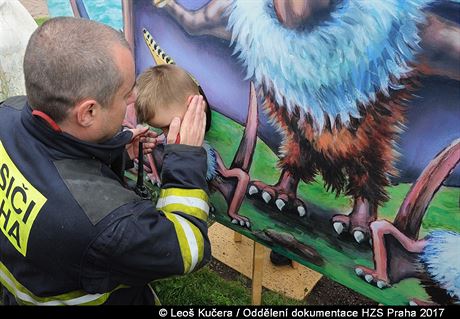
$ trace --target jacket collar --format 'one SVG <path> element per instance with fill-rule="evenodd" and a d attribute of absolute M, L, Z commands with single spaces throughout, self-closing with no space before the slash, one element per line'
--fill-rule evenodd
<path fill-rule="evenodd" d="M 126 145 L 132 140 L 132 132 L 128 131 L 121 131 L 111 139 L 101 143 L 91 143 L 80 140 L 67 133 L 53 129 L 51 125 L 41 117 L 33 115 L 31 107 L 27 103 L 22 110 L 21 116 L 21 120 L 26 129 L 38 140 L 54 151 L 53 154 L 57 159 L 64 159 L 68 158 L 79 159 L 97 159 L 109 166 L 118 158 L 122 155 Z"/>

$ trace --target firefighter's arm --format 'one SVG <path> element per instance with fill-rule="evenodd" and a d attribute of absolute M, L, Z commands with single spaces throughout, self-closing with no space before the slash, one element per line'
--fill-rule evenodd
<path fill-rule="evenodd" d="M 173 224 L 180 248 L 184 267 L 183 272 L 186 273 L 193 271 L 201 262 L 206 254 L 211 251 L 205 252 L 205 248 L 210 248 L 208 243 L 207 232 L 207 222 L 209 211 L 209 206 L 208 189 L 206 179 L 207 165 L 207 157 L 205 148 L 182 145 L 178 145 L 172 144 L 165 147 L 164 163 L 161 176 L 163 185 L 160 194 L 156 207 Z M 192 161 L 182 160 L 186 157 L 195 152 L 199 153 L 206 163 L 200 166 L 194 166 Z"/>
<path fill-rule="evenodd" d="M 83 259 L 81 269 L 81 282 L 84 289 L 89 292 L 107 291 L 121 284 L 132 286 L 145 284 L 159 278 L 188 273 L 202 267 L 210 258 L 210 246 L 207 234 L 207 219 L 209 210 L 207 185 L 205 177 L 207 168 L 206 151 L 201 147 L 174 145 L 166 145 L 162 175 L 163 186 L 156 209 L 149 200 L 126 204 L 106 217 L 114 220 L 89 247 Z"/>

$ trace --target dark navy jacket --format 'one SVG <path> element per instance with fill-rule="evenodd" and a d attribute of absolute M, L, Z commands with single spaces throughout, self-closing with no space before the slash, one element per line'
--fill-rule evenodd
<path fill-rule="evenodd" d="M 156 279 L 190 272 L 204 265 L 210 259 L 210 247 L 207 235 L 207 217 L 209 210 L 206 179 L 206 153 L 203 148 L 180 145 L 166 145 L 162 173 L 163 184 L 157 208 L 148 200 L 142 200 L 132 191 L 123 187 L 120 165 L 126 143 L 130 141 L 133 133 L 125 132 L 102 144 L 85 143 L 67 134 L 54 131 L 47 122 L 33 115 L 23 96 L 6 100 L 0 108 L 0 281 L 4 289 L 4 304 L 150 304 L 154 303 L 153 292 L 147 284 Z"/>

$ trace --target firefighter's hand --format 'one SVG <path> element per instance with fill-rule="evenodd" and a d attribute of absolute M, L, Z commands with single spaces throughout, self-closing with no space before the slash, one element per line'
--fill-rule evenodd
<path fill-rule="evenodd" d="M 147 127 L 139 125 L 133 129 L 129 129 L 133 134 L 133 136 L 130 143 L 126 145 L 126 149 L 130 158 L 133 159 L 138 158 L 139 142 L 143 143 L 143 153 L 148 154 L 152 152 L 156 145 L 160 144 L 159 143 L 158 135 Z"/>
<path fill-rule="evenodd" d="M 177 116 L 173 119 L 170 125 L 167 140 L 167 144 L 181 144 L 193 146 L 202 146 L 204 139 L 206 123 L 206 115 L 205 110 L 206 104 L 201 95 L 194 95 L 192 98 L 182 121 Z"/>

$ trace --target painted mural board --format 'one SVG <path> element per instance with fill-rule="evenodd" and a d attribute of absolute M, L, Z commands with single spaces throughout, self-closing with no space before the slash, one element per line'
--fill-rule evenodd
<path fill-rule="evenodd" d="M 213 112 L 212 127 L 206 138 L 216 150 L 218 161 L 218 176 L 211 181 L 213 216 L 219 222 L 383 304 L 399 304 L 433 302 L 444 304 L 458 302 L 460 295 L 460 177 L 458 163 L 460 159 L 460 54 L 454 44 L 460 35 L 459 23 L 460 5 L 457 1 L 299 1 L 300 7 L 292 7 L 293 2 L 272 0 L 250 1 L 201 0 L 185 1 L 123 1 L 124 31 L 134 48 L 137 73 L 155 64 L 145 34 L 179 65 L 194 75 L 205 91 Z"/>

